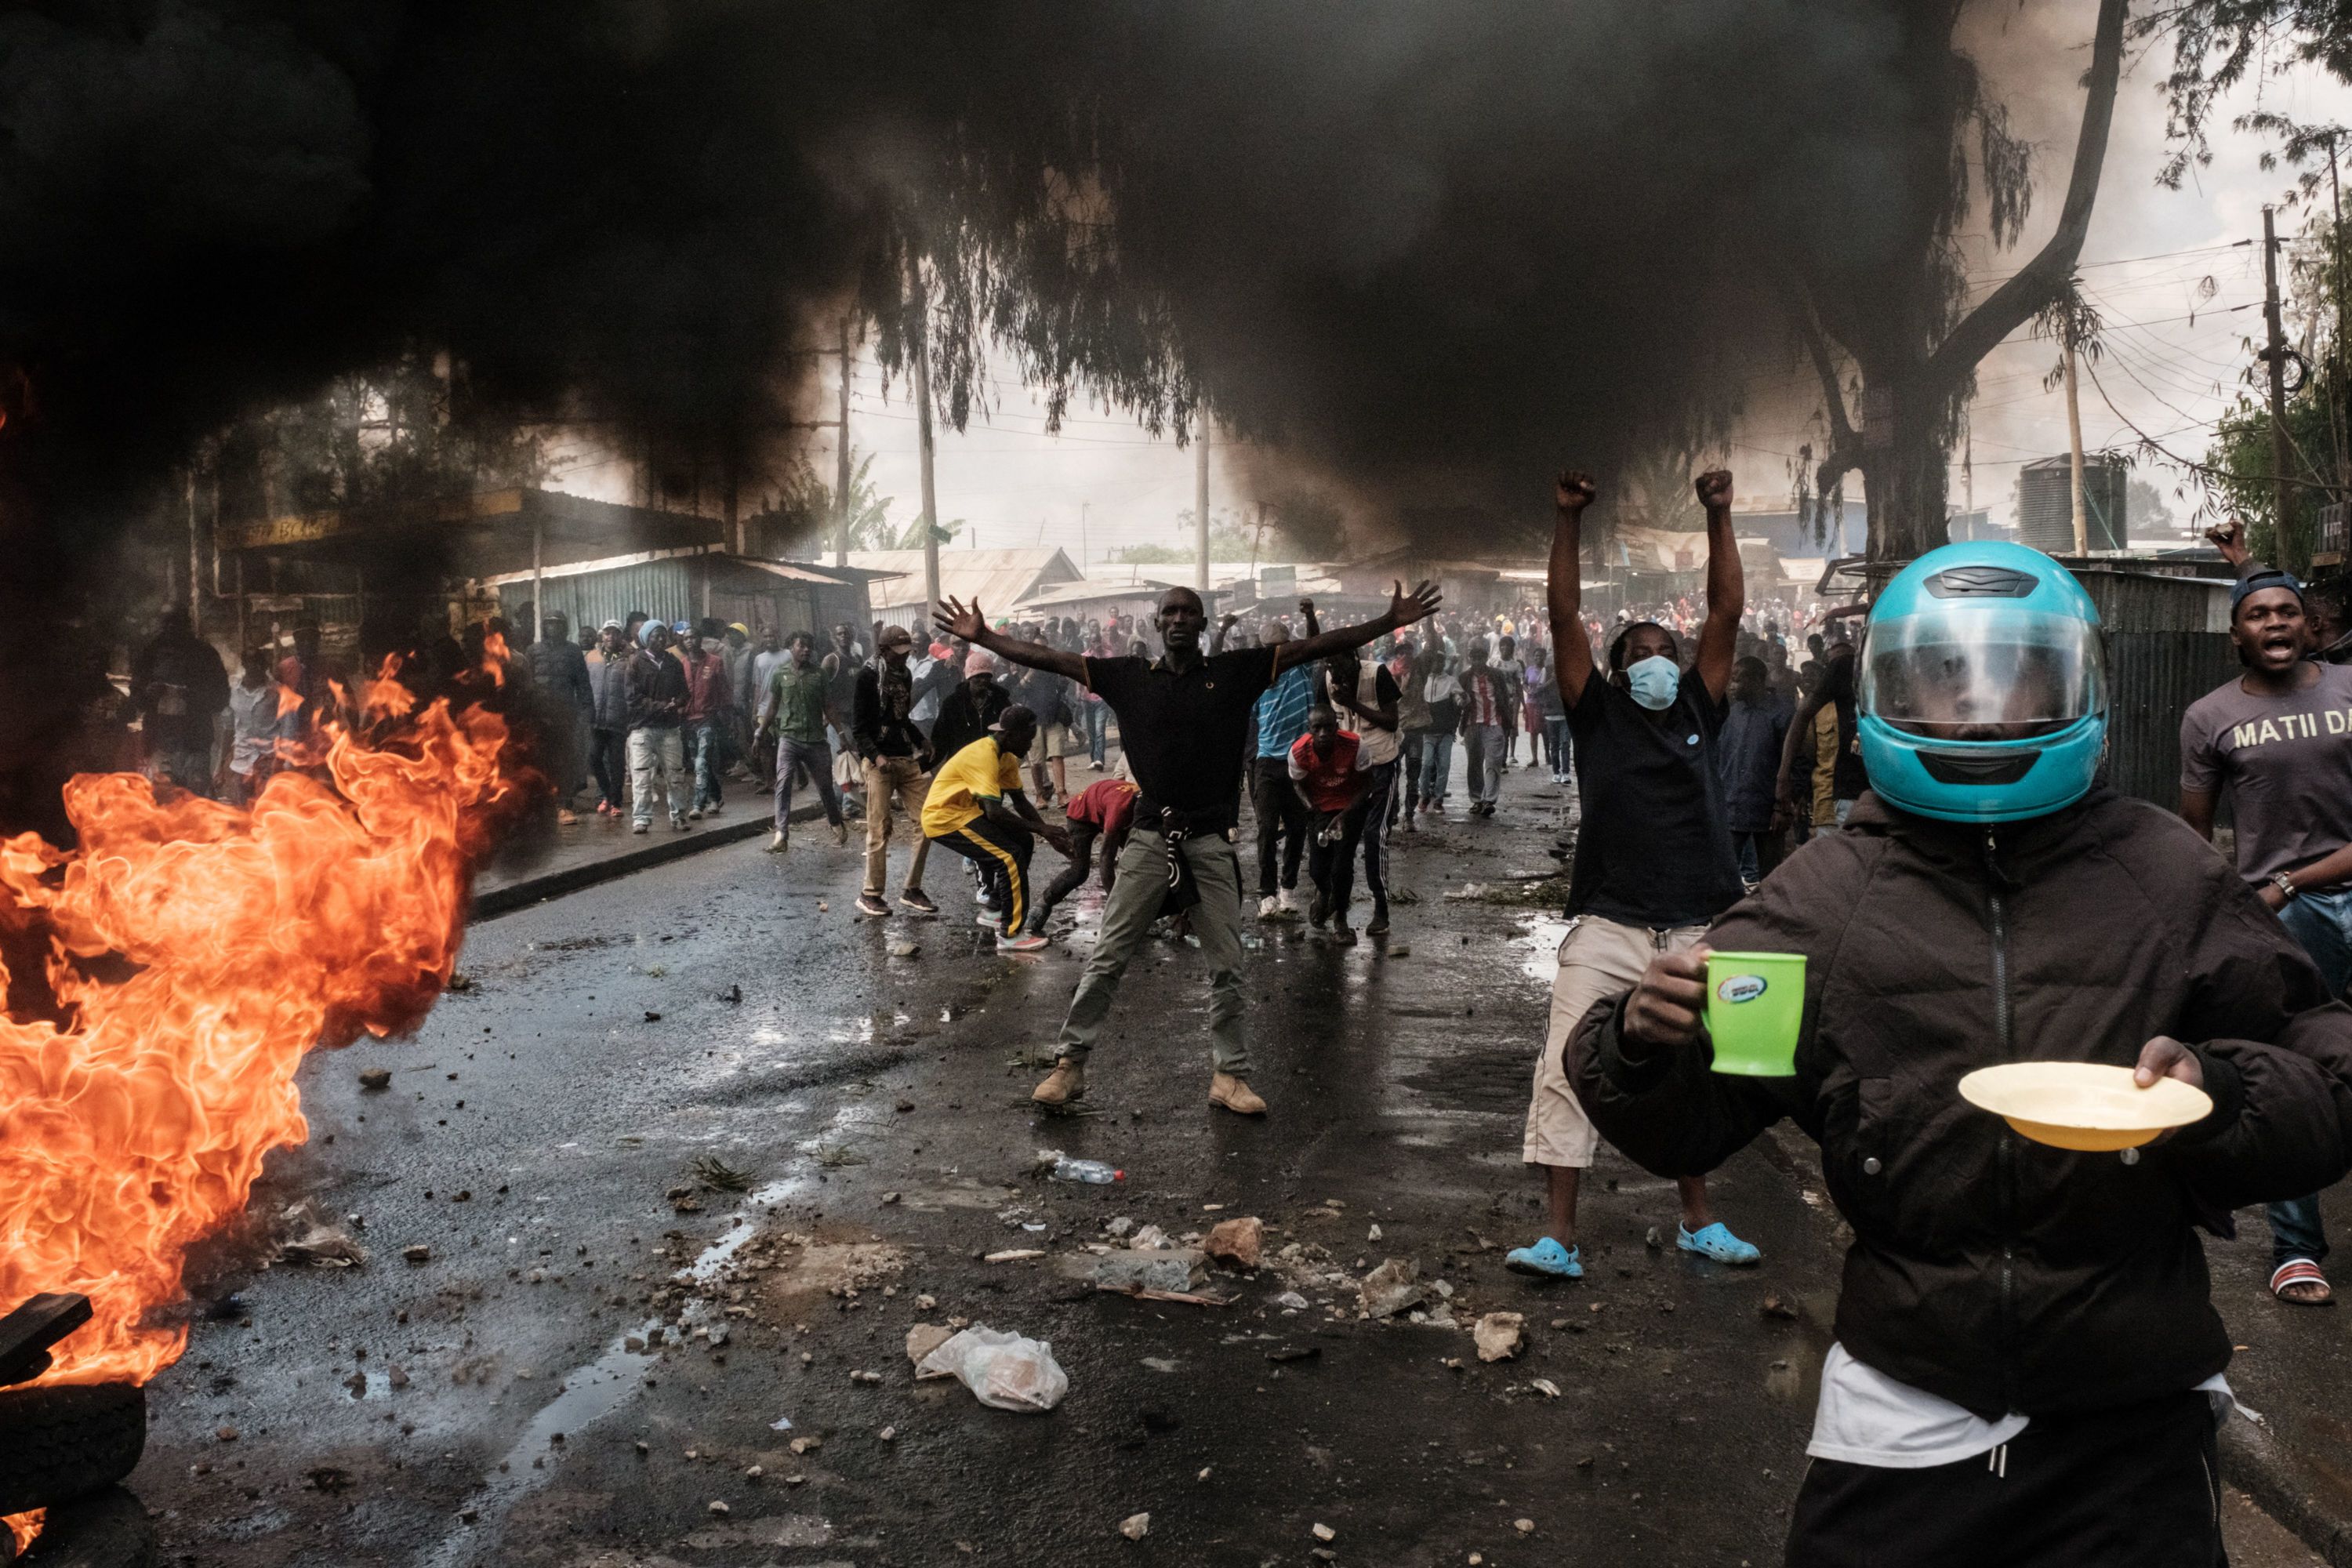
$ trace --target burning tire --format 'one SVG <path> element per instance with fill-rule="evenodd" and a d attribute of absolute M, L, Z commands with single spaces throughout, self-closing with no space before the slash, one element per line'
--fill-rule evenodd
<path fill-rule="evenodd" d="M 51 1510 L 40 1537 L 19 1561 L 23 1568 L 153 1568 L 157 1552 L 155 1534 L 142 1504 L 129 1492 L 113 1487 L 94 1497 Z M 8 1550 L 5 1537 L 0 1537 L 0 1552 Z"/>
<path fill-rule="evenodd" d="M 48 1386 L 0 1390 L 0 1516 L 57 1506 L 100 1492 L 129 1474 L 142 1454 L 146 1430 L 146 1403 L 142 1386 L 121 1384 Z"/>

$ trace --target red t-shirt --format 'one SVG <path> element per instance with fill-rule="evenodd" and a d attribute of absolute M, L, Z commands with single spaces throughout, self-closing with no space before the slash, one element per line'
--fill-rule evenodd
<path fill-rule="evenodd" d="M 1289 752 L 1288 775 L 1300 784 L 1314 808 L 1321 812 L 1342 811 L 1352 805 L 1358 796 L 1355 776 L 1360 767 L 1360 740 L 1354 732 L 1339 731 L 1328 758 L 1316 752 L 1313 735 L 1302 735 Z"/>
<path fill-rule="evenodd" d="M 1094 826 L 1107 837 L 1127 829 L 1131 825 L 1139 795 L 1139 787 L 1122 779 L 1105 779 L 1088 786 L 1067 800 L 1065 814 L 1069 822 Z"/>

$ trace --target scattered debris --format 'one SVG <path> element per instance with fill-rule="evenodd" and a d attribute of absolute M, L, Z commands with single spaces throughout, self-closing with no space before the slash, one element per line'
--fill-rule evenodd
<path fill-rule="evenodd" d="M 1662 1251 L 1666 1244 L 1661 1227 L 1654 1226 L 1647 1228 L 1644 1237 L 1644 1247 L 1652 1251 Z"/>
<path fill-rule="evenodd" d="M 703 1205 L 691 1186 L 680 1184 L 668 1189 L 665 1195 L 677 1214 L 690 1214 L 701 1212 Z"/>
<path fill-rule="evenodd" d="M 1320 1359 L 1322 1352 L 1321 1346 L 1292 1346 L 1285 1345 L 1265 1352 L 1266 1361 L 1278 1364 Z"/>
<path fill-rule="evenodd" d="M 789 1416 L 781 1416 L 774 1422 L 770 1424 L 770 1429 L 776 1431 L 785 1431 L 792 1430 L 793 1424 Z"/>
<path fill-rule="evenodd" d="M 890 957 L 900 959 L 910 959 L 919 955 L 921 950 L 919 943 L 903 939 L 896 939 L 888 944 L 887 952 Z"/>
<path fill-rule="evenodd" d="M 1214 1296 L 1198 1293 L 1137 1288 L 1124 1289 L 1105 1286 L 1101 1289 L 1128 1296 L 1139 1300 L 1219 1308 L 1233 1306 L 1235 1298 Z"/>
<path fill-rule="evenodd" d="M 1211 1229 L 1202 1244 L 1202 1250 L 1212 1258 L 1246 1270 L 1259 1266 L 1265 1227 L 1260 1219 L 1251 1216 L 1222 1221 Z"/>
<path fill-rule="evenodd" d="M 1411 956 L 1411 948 L 1409 944 L 1399 943 L 1389 946 L 1386 950 L 1386 956 L 1391 959 L 1404 958 Z"/>
<path fill-rule="evenodd" d="M 1085 1184 L 1107 1185 L 1125 1181 L 1127 1173 L 1104 1162 L 1074 1158 L 1059 1151 L 1042 1149 L 1037 1151 L 1034 1159 L 1034 1169 L 1050 1179 Z"/>
<path fill-rule="evenodd" d="M 1162 1229 L 1155 1225 L 1147 1225 L 1135 1232 L 1129 1244 L 1131 1247 L 1138 1250 L 1164 1248 L 1171 1247 L 1172 1243 Z"/>
<path fill-rule="evenodd" d="M 1777 1295 L 1768 1295 L 1759 1305 L 1759 1314 L 1765 1317 L 1780 1320 L 1796 1320 L 1800 1315 L 1796 1307 L 1785 1301 Z"/>
<path fill-rule="evenodd" d="M 1312 1533 L 1317 1540 L 1328 1542 L 1336 1539 L 1336 1531 L 1325 1524 L 1318 1522 L 1312 1525 Z"/>
<path fill-rule="evenodd" d="M 731 1511 L 729 1505 L 724 1500 L 713 1500 L 707 1505 L 708 1512 L 715 1517 L 725 1517 Z"/>
<path fill-rule="evenodd" d="M 1366 1275 L 1360 1287 L 1360 1304 L 1364 1316 L 1378 1319 L 1391 1317 L 1421 1304 L 1429 1295 L 1429 1288 L 1420 1280 L 1417 1260 L 1390 1258 Z"/>
<path fill-rule="evenodd" d="M 662 1016 L 658 1011 L 646 1010 L 644 1014 L 644 1020 L 647 1023 L 656 1023 L 661 1021 Z"/>
<path fill-rule="evenodd" d="M 731 984 L 727 991 L 721 994 L 719 999 L 731 1005 L 740 1005 L 743 996 L 740 984 Z"/>
<path fill-rule="evenodd" d="M 307 1481 L 312 1489 L 322 1493 L 336 1494 L 347 1489 L 352 1484 L 352 1479 L 348 1471 L 333 1466 L 320 1466 L 306 1469 L 303 1473 Z"/>
<path fill-rule="evenodd" d="M 1367 1237 L 1368 1243 L 1378 1243 L 1383 1239 L 1382 1227 L 1379 1224 L 1375 1223 L 1370 1226 Z"/>
<path fill-rule="evenodd" d="M 887 1443 L 894 1442 L 897 1435 L 895 1426 L 884 1426 L 877 1434 L 878 1440 Z"/>
<path fill-rule="evenodd" d="M 1204 1278 L 1202 1250 L 1188 1248 L 1154 1251 L 1115 1249 L 1087 1262 L 1082 1255 L 1076 1261 L 1086 1265 L 1086 1278 L 1102 1289 L 1118 1290 L 1141 1289 L 1181 1292 L 1190 1290 Z"/>
<path fill-rule="evenodd" d="M 1549 1398 L 1556 1399 L 1561 1397 L 1561 1392 L 1556 1383 L 1547 1378 L 1538 1378 L 1531 1381 L 1530 1388 Z"/>
<path fill-rule="evenodd" d="M 908 1329 L 905 1341 L 908 1358 L 919 1368 L 927 1357 L 953 1336 L 954 1331 L 940 1325 L 919 1323 Z M 948 1375 L 944 1372 L 923 1373 L 918 1370 L 918 1377 Z"/>
<path fill-rule="evenodd" d="M 358 1076 L 362 1089 L 369 1091 L 382 1091 L 389 1089 L 392 1075 L 388 1068 L 379 1067 L 362 1069 Z"/>
<path fill-rule="evenodd" d="M 1147 1511 L 1134 1514 L 1122 1521 L 1118 1526 L 1118 1532 L 1129 1541 L 1140 1541 L 1149 1533 L 1151 1515 Z"/>
<path fill-rule="evenodd" d="M 751 1179 L 749 1173 L 733 1167 L 716 1156 L 706 1154 L 695 1158 L 690 1166 L 690 1172 L 704 1188 L 714 1191 L 746 1192 L 751 1188 Z"/>
<path fill-rule="evenodd" d="M 1524 1346 L 1524 1316 L 1518 1312 L 1498 1311 L 1486 1314 L 1477 1320 L 1473 1331 L 1479 1359 L 1486 1363 L 1516 1357 Z"/>
<path fill-rule="evenodd" d="M 1522 1535 L 1533 1534 L 1536 1527 L 1534 1521 L 1528 1518 L 1522 1517 L 1514 1521 L 1514 1528 Z"/>
<path fill-rule="evenodd" d="M 803 1436 L 791 1440 L 788 1447 L 794 1455 L 804 1455 L 817 1451 L 822 1447 L 822 1437 L 815 1436 Z"/>
<path fill-rule="evenodd" d="M 414 1244 L 404 1248 L 402 1256 L 409 1264 L 424 1264 L 431 1258 L 431 1250 L 428 1246 L 422 1244 Z"/>
<path fill-rule="evenodd" d="M 879 1373 L 867 1370 L 852 1370 L 849 1373 L 849 1379 L 854 1384 L 869 1385 L 878 1385 L 883 1380 Z"/>
<path fill-rule="evenodd" d="M 279 1238 L 276 1259 L 298 1267 L 340 1268 L 364 1265 L 368 1255 L 347 1231 L 328 1222 L 319 1213 L 314 1204 L 307 1201 L 289 1206 L 280 1215 L 275 1228 Z"/>
<path fill-rule="evenodd" d="M 982 1260 L 987 1263 L 993 1264 L 1034 1259 L 1046 1256 L 1045 1250 L 1037 1248 L 1013 1248 L 985 1255 Z"/>
<path fill-rule="evenodd" d="M 918 1367 L 918 1374 L 938 1371 L 958 1377 L 983 1405 L 1008 1411 L 1043 1413 L 1054 1409 L 1068 1389 L 1068 1376 L 1054 1359 L 1049 1343 L 978 1325 L 961 1331 L 932 1351 Z"/>

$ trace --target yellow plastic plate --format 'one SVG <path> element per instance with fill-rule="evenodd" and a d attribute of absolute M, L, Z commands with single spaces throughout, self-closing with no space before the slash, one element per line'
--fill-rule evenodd
<path fill-rule="evenodd" d="M 2211 1110 L 2212 1101 L 2202 1090 L 2174 1079 L 2162 1079 L 2145 1089 L 2135 1085 L 2132 1068 L 2101 1064 L 2035 1061 L 2007 1064 L 1976 1070 L 1960 1079 L 1958 1091 L 1971 1104 L 2003 1117 L 2022 1136 L 2054 1147 L 2090 1152 L 2120 1150 L 2147 1143 L 2166 1131 L 2198 1121 Z"/>

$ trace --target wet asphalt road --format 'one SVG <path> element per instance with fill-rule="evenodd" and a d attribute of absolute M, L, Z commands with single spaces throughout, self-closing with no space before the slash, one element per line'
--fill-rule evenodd
<path fill-rule="evenodd" d="M 1517 1163 L 1521 1120 L 1559 926 L 1540 906 L 1443 894 L 1544 871 L 1559 800 L 1517 773 L 1500 816 L 1399 841 L 1395 934 L 1349 950 L 1253 921 L 1251 1031 L 1271 1118 L 1245 1122 L 1206 1106 L 1206 989 L 1195 952 L 1162 942 L 1136 962 L 1091 1074 L 1089 1116 L 1045 1118 L 1026 1102 L 1092 929 L 1039 958 L 999 958 L 972 924 L 961 867 L 933 860 L 941 921 L 856 921 L 856 853 L 806 841 L 784 859 L 733 846 L 481 925 L 467 939 L 466 977 L 414 1038 L 314 1056 L 301 1076 L 313 1141 L 274 1160 L 257 1215 L 303 1198 L 347 1224 L 372 1256 L 362 1268 L 241 1270 L 225 1245 L 185 1359 L 154 1384 L 151 1448 L 132 1485 L 160 1515 L 167 1562 L 206 1564 L 686 1565 L 1309 1562 L 1712 1564 L 1778 1563 L 1835 1285 L 1836 1235 L 1798 1142 L 1765 1139 L 1718 1175 L 1717 1214 L 1767 1253 L 1759 1269 L 1732 1270 L 1644 1245 L 1675 1225 L 1672 1189 L 1604 1153 L 1585 1205 L 1586 1280 L 1546 1287 L 1507 1274 L 1501 1251 L 1534 1236 L 1538 1191 Z M 1213 1279 L 1223 1308 L 1103 1295 L 1063 1268 L 1118 1217 L 1180 1235 L 1243 1214 L 1265 1220 L 1269 1257 L 1296 1243 L 1300 1262 Z M 1045 1416 L 985 1410 L 954 1381 L 914 1382 L 903 1345 L 909 1326 L 958 1318 L 1050 1340 L 1071 1390 Z M 1360 1321 L 1350 1278 L 1393 1256 L 1447 1283 L 1457 1327 Z M 1129 1179 L 1108 1189 L 1042 1182 L 1030 1170 L 1042 1147 L 1112 1161 Z M 1517 1361 L 1481 1364 L 1466 1325 L 1491 1310 L 1526 1313 L 1529 1346 Z M 749 1192 L 699 1190 L 698 1158 L 744 1173 Z M 1122 1541 L 1118 1521 L 1148 1510 L 1149 1536 Z M 982 1254 L 1029 1247 L 1047 1258 L 989 1264 Z M 360 1071 L 381 1065 L 393 1087 L 362 1091 Z"/>

